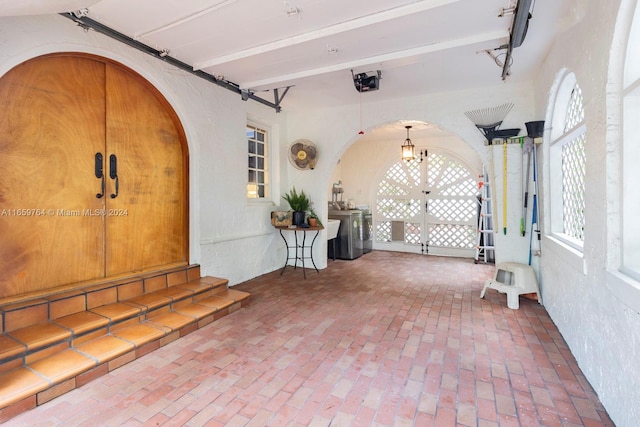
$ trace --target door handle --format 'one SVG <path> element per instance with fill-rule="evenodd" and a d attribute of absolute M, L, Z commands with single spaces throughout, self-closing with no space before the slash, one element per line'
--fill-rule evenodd
<path fill-rule="evenodd" d="M 101 179 L 101 192 L 96 194 L 96 198 L 101 198 L 104 196 L 105 188 L 105 179 L 103 169 L 103 154 L 99 152 L 95 154 L 95 166 L 94 166 L 96 178 Z"/>
<path fill-rule="evenodd" d="M 119 192 L 119 179 L 117 173 L 117 158 L 114 154 L 110 154 L 110 178 L 115 181 L 115 193 L 113 193 L 109 196 L 113 199 L 117 197 Z"/>

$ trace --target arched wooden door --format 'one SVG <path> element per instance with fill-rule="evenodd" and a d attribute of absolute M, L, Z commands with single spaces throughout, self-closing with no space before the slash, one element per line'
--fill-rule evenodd
<path fill-rule="evenodd" d="M 0 176 L 0 297 L 12 296 L 59 286 L 148 270 L 162 266 L 185 264 L 188 258 L 187 155 L 184 134 L 175 114 L 163 97 L 141 77 L 120 65 L 89 55 L 59 54 L 36 58 L 19 65 L 0 78 L 0 161 L 4 168 Z"/>

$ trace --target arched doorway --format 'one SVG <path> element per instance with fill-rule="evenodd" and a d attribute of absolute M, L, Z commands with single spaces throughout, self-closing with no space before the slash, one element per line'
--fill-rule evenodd
<path fill-rule="evenodd" d="M 482 170 L 482 160 L 478 153 L 458 136 L 433 124 L 417 121 L 399 121 L 385 124 L 369 130 L 349 147 L 340 158 L 331 178 L 331 184 L 340 182 L 344 190 L 344 199 L 351 201 L 356 205 L 369 205 L 373 214 L 373 249 L 414 252 L 474 258 L 477 239 L 478 180 Z M 401 160 L 401 146 L 406 136 L 405 125 L 412 125 L 411 137 L 417 151 L 427 150 L 429 154 L 422 162 L 407 163 Z M 424 210 L 427 203 L 430 210 Z"/>
<path fill-rule="evenodd" d="M 188 258 L 188 156 L 186 138 L 175 113 L 161 94 L 137 73 L 115 62 L 92 55 L 65 53 L 34 58 L 15 67 L 0 78 L 0 101 L 3 113 L 0 117 L 0 157 L 4 170 L 0 177 L 0 237 L 0 298 L 45 290 L 59 286 L 131 274 L 167 266 L 187 264 Z"/>

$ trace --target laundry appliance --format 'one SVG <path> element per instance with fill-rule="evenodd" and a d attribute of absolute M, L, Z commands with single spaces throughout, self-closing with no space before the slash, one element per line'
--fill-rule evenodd
<path fill-rule="evenodd" d="M 361 210 L 363 218 L 362 222 L 363 226 L 363 255 L 372 251 L 373 243 L 373 231 L 372 214 L 370 209 L 367 207 L 358 209 Z"/>
<path fill-rule="evenodd" d="M 336 237 L 335 254 L 333 245 L 328 245 L 328 257 L 333 258 L 337 258 L 347 260 L 353 260 L 363 255 L 363 218 L 362 211 L 358 210 L 329 210 L 328 215 L 328 219 L 336 219 L 340 221 L 340 225 L 337 238 Z"/>

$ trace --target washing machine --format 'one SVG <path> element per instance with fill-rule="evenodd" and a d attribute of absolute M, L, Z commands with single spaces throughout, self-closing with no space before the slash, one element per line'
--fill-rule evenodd
<path fill-rule="evenodd" d="M 372 214 L 369 208 L 363 208 L 359 210 L 361 210 L 363 219 L 362 218 L 363 230 L 362 234 L 363 238 L 363 254 L 365 254 L 372 251 L 373 243 L 373 231 Z"/>
<path fill-rule="evenodd" d="M 340 221 L 340 225 L 335 247 L 336 254 L 333 253 L 333 245 L 329 245 L 328 250 L 328 257 L 348 260 L 352 260 L 360 257 L 363 253 L 363 218 L 362 211 L 358 210 L 329 210 L 328 215 L 328 219 L 336 219 Z"/>

